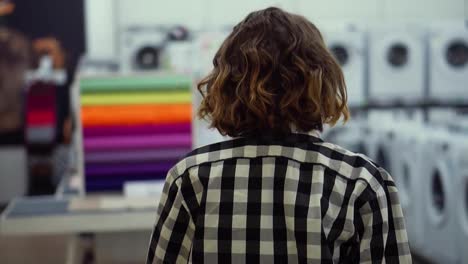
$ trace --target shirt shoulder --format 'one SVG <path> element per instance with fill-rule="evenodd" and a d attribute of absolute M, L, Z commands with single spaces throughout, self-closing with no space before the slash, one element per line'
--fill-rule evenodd
<path fill-rule="evenodd" d="M 352 152 L 337 145 L 323 141 L 315 137 L 304 135 L 292 135 L 279 139 L 272 139 L 266 138 L 258 139 L 242 138 L 225 141 L 201 147 L 194 150 L 189 153 L 171 169 L 170 173 L 176 177 L 184 174 L 188 169 L 202 165 L 202 164 L 209 165 L 213 163 L 229 159 L 249 159 L 261 157 L 277 157 L 286 158 L 301 163 L 309 163 L 325 167 L 336 172 L 339 176 L 351 181 L 361 180 L 365 181 L 374 188 L 393 182 L 391 176 L 382 168 L 365 155 Z"/>

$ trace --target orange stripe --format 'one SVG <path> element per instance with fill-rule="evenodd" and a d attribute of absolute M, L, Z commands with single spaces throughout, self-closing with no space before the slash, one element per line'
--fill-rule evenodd
<path fill-rule="evenodd" d="M 152 124 L 180 123 L 187 122 L 191 122 L 192 112 L 192 108 L 191 104 L 176 104 L 172 105 L 143 105 L 121 106 L 83 106 L 81 112 L 83 126 L 106 125 L 129 125 Z"/>

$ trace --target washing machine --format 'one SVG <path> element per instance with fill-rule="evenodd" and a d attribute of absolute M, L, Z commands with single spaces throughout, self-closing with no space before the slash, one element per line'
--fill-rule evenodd
<path fill-rule="evenodd" d="M 348 96 L 348 103 L 351 107 L 363 105 L 366 101 L 365 83 L 366 65 L 366 51 L 367 51 L 365 35 L 363 31 L 348 29 L 350 30 L 332 31 L 323 31 L 324 38 L 329 49 L 341 66 L 344 73 Z"/>
<path fill-rule="evenodd" d="M 429 86 L 429 94 L 431 99 L 440 101 L 441 100 L 468 102 L 468 91 L 467 87 L 468 79 L 468 29 L 460 25 L 461 24 L 447 25 L 433 29 L 429 36 L 430 55 Z"/>
<path fill-rule="evenodd" d="M 452 132 L 453 136 L 451 139 L 452 145 L 451 151 L 454 164 L 454 188 L 453 192 L 455 196 L 455 209 L 457 244 L 457 251 L 459 254 L 460 263 L 464 264 L 468 264 L 468 253 L 467 249 L 468 241 L 468 154 L 468 130 L 462 131 L 457 130 L 456 132 Z"/>
<path fill-rule="evenodd" d="M 460 212 L 457 212 L 457 194 L 455 191 L 457 188 L 455 173 L 455 165 L 453 157 L 454 144 L 450 139 L 454 136 L 444 129 L 440 130 L 429 130 L 430 134 L 424 149 L 424 162 L 423 171 L 424 179 L 418 183 L 422 186 L 423 202 L 421 205 L 423 209 L 422 224 L 424 228 L 424 244 L 420 253 L 436 263 L 457 263 L 459 260 L 459 253 L 457 237 L 457 216 Z"/>
<path fill-rule="evenodd" d="M 353 120 L 348 123 L 344 125 L 338 125 L 328 129 L 323 132 L 322 136 L 323 140 L 337 145 L 342 147 L 348 150 L 356 153 L 360 153 L 366 155 L 365 139 L 366 139 L 365 135 L 367 130 L 367 124 L 362 120 Z"/>
<path fill-rule="evenodd" d="M 421 252 L 424 247 L 425 239 L 424 235 L 425 231 L 422 224 L 424 215 L 422 206 L 423 202 L 423 191 L 421 182 L 428 179 L 424 173 L 425 159 L 424 153 L 428 135 L 425 127 L 420 123 L 408 121 L 399 124 L 399 131 L 396 135 L 394 153 L 395 168 L 392 175 L 398 189 L 400 201 L 405 218 L 409 242 L 412 250 L 416 252 Z"/>
<path fill-rule="evenodd" d="M 193 48 L 194 50 L 192 58 L 193 60 L 193 75 L 196 81 L 197 82 L 209 74 L 213 67 L 213 59 L 217 51 L 228 34 L 228 32 L 219 30 L 221 31 L 214 31 L 200 32 L 194 40 Z M 209 127 L 209 123 L 205 120 L 197 118 L 198 109 L 203 98 L 195 85 L 192 90 L 192 95 L 193 119 L 192 125 L 193 147 L 195 148 L 214 143 L 226 140 L 229 138 L 224 136 L 223 136 L 215 129 Z"/>
<path fill-rule="evenodd" d="M 131 27 L 121 32 L 120 53 L 120 68 L 121 72 L 150 71 L 154 71 L 161 68 L 161 59 L 164 48 L 168 40 L 168 33 L 167 29 L 156 27 Z"/>
<path fill-rule="evenodd" d="M 394 164 L 393 157 L 393 153 L 395 146 L 395 134 L 397 129 L 395 115 L 394 111 L 372 111 L 368 113 L 367 127 L 365 134 L 365 140 L 364 144 L 365 154 L 380 166 L 392 174 Z"/>
<path fill-rule="evenodd" d="M 374 102 L 382 103 L 403 102 L 412 102 L 424 99 L 425 93 L 425 44 L 423 31 L 415 29 L 410 30 L 394 29 L 375 29 L 370 32 L 369 41 L 369 99 Z"/>

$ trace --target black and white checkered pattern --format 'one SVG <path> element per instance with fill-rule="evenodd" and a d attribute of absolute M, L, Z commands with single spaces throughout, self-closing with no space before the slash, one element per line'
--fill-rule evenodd
<path fill-rule="evenodd" d="M 411 263 L 411 259 L 402 211 L 394 182 L 387 172 L 362 155 L 356 154 L 329 143 L 323 142 L 314 132 L 309 134 L 292 134 L 281 138 L 264 134 L 261 138 L 240 138 L 203 147 L 192 152 L 169 171 L 158 211 L 157 221 L 151 239 L 147 263 L 349 263 Z"/>

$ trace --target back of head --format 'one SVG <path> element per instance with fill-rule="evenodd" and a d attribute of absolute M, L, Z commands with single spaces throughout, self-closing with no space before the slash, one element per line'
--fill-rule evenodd
<path fill-rule="evenodd" d="M 321 129 L 324 123 L 334 124 L 343 116 L 345 120 L 349 117 L 348 109 L 346 103 L 347 97 L 343 74 L 338 63 L 327 49 L 319 30 L 304 17 L 289 13 L 277 8 L 267 8 L 250 14 L 236 26 L 217 52 L 213 61 L 214 68 L 210 74 L 199 83 L 198 88 L 204 97 L 198 115 L 211 120 L 211 126 L 217 128 L 223 135 L 236 136 L 254 135 L 268 131 L 276 133 L 288 133 L 295 129 L 306 132 L 315 129 Z"/>

